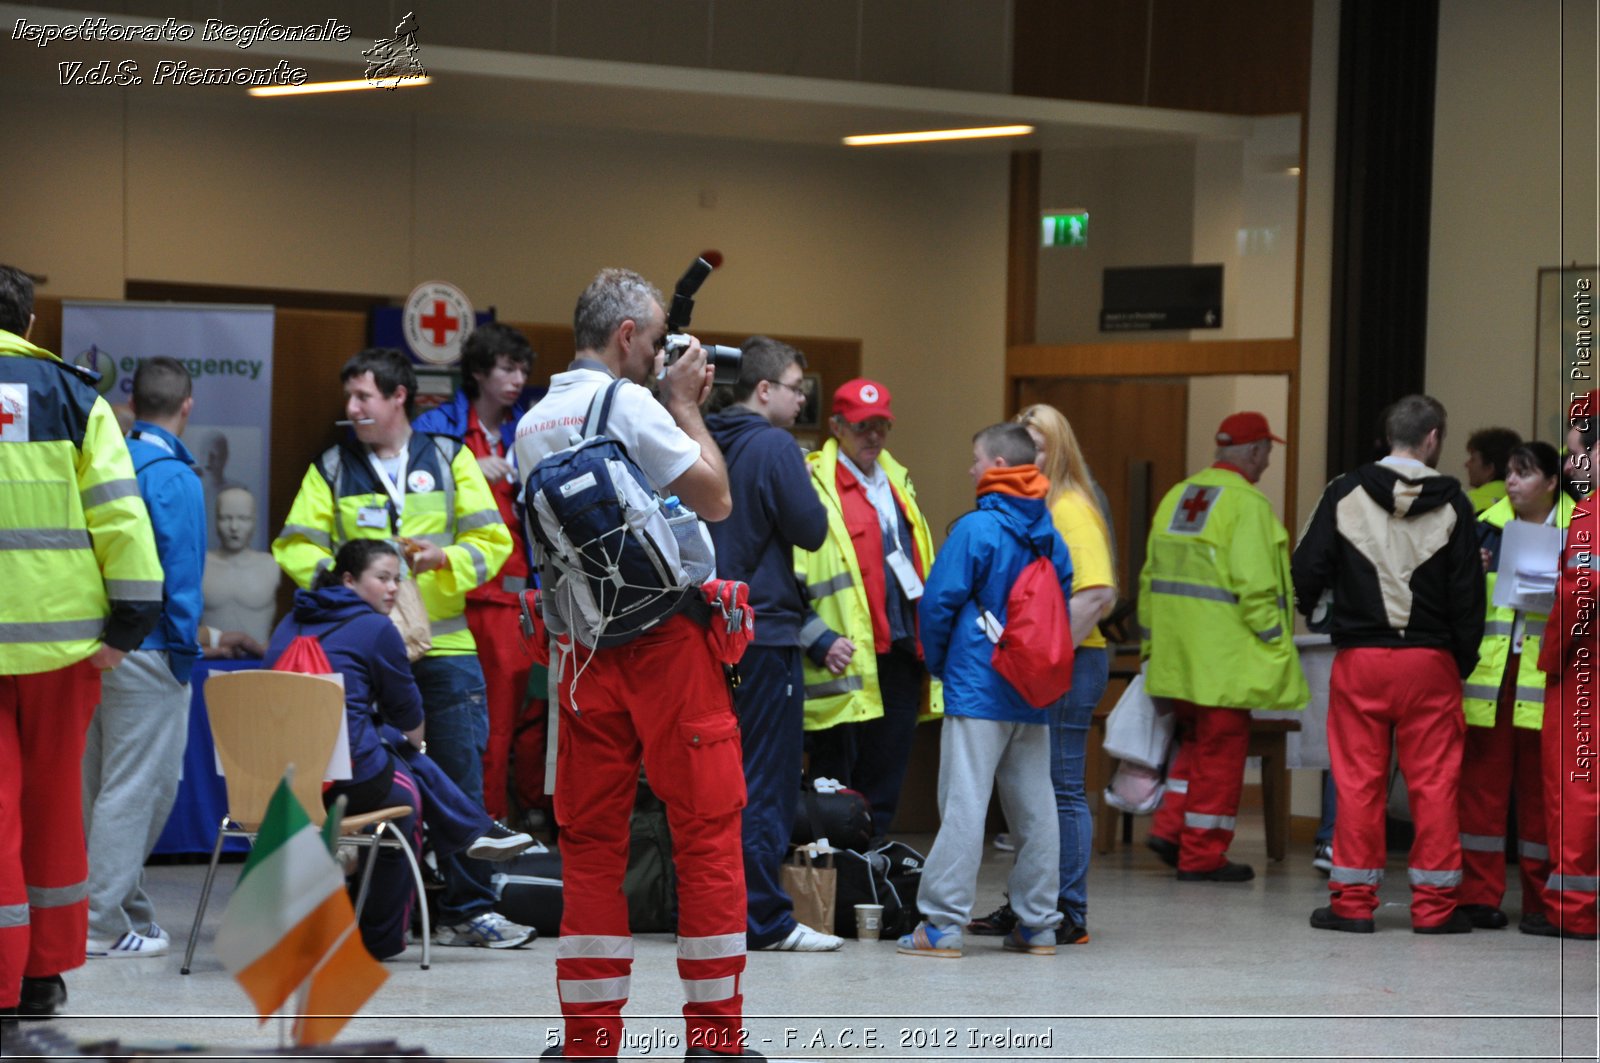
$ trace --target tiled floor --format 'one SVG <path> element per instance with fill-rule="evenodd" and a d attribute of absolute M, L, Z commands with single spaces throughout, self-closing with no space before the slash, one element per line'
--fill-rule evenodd
<path fill-rule="evenodd" d="M 837 954 L 751 954 L 744 989 L 752 1046 L 773 1059 L 1405 1059 L 1596 1059 L 1596 943 L 1535 938 L 1516 933 L 1516 895 L 1507 898 L 1512 929 L 1430 938 L 1409 933 L 1403 858 L 1393 857 L 1375 936 L 1312 931 L 1306 917 L 1326 899 L 1326 883 L 1298 848 L 1284 864 L 1267 866 L 1258 821 L 1244 819 L 1232 855 L 1255 865 L 1259 878 L 1248 884 L 1181 884 L 1141 846 L 1095 857 L 1090 884 L 1092 941 L 1049 958 L 1003 953 L 996 938 L 970 938 L 960 961 L 897 956 L 892 942 L 849 943 Z M 248 1047 L 276 1044 L 280 1022 L 258 1025 L 243 994 L 217 963 L 209 945 L 237 870 L 236 864 L 221 874 L 191 977 L 177 973 L 203 867 L 152 867 L 148 878 L 164 924 L 174 932 L 174 954 L 154 960 L 97 960 L 68 975 L 70 1013 L 58 1027 L 75 1038 Z M 389 981 L 340 1039 L 393 1038 L 443 1056 L 531 1058 L 557 1035 L 552 942 L 540 941 L 525 951 L 436 948 L 432 970 L 419 970 L 416 947 L 388 966 Z M 639 939 L 624 1056 L 681 1058 L 683 1031 L 671 936 L 650 934 Z M 983 868 L 978 914 L 997 904 L 1009 856 L 990 850 Z M 911 838 L 924 851 L 930 838 Z"/>

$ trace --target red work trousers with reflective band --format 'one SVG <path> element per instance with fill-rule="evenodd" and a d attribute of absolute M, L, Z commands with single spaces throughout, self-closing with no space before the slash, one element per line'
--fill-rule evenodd
<path fill-rule="evenodd" d="M 1446 649 L 1358 647 L 1339 650 L 1332 667 L 1328 724 L 1331 764 L 1339 801 L 1333 847 L 1336 862 L 1330 874 L 1333 913 L 1344 918 L 1371 919 L 1386 864 L 1386 815 L 1391 749 L 1395 749 L 1406 784 L 1416 833 L 1409 858 L 1413 926 L 1435 926 L 1450 919 L 1462 876 L 1458 810 L 1458 789 L 1466 727 L 1462 709 L 1462 682 L 1453 656 Z"/>
<path fill-rule="evenodd" d="M 81 803 L 81 766 L 88 727 L 100 698 L 100 675 L 86 660 L 56 671 L 18 676 L 0 675 L 0 1007 L 16 1007 L 23 977 L 46 977 L 83 965 L 88 915 L 86 850 Z"/>
<path fill-rule="evenodd" d="M 533 655 L 532 642 L 524 637 L 520 624 L 520 609 L 514 597 L 506 601 L 468 598 L 464 615 L 477 647 L 478 656 L 484 674 L 489 731 L 483 759 L 483 790 L 485 810 L 495 819 L 506 819 L 508 808 L 508 777 L 514 729 L 525 701 Z M 536 792 L 542 793 L 544 764 L 542 752 L 535 767 L 518 762 L 518 774 L 535 769 L 538 775 Z"/>
<path fill-rule="evenodd" d="M 1600 788 L 1596 780 L 1597 759 L 1594 657 L 1593 653 L 1565 666 L 1559 681 L 1547 684 L 1542 742 L 1545 772 L 1545 803 L 1551 861 L 1544 898 L 1548 919 L 1566 933 L 1593 935 L 1597 932 L 1597 891 L 1600 887 L 1600 846 L 1596 846 L 1600 825 Z"/>
<path fill-rule="evenodd" d="M 561 831 L 565 904 L 556 963 L 558 992 L 565 1023 L 565 1053 L 570 1056 L 618 1055 L 633 954 L 623 882 L 629 851 L 629 831 L 641 760 L 652 789 L 664 801 L 672 836 L 678 893 L 678 970 L 685 992 L 686 1045 L 737 1055 L 743 1047 L 741 980 L 745 965 L 746 901 L 740 822 L 745 793 L 738 727 L 722 666 L 711 654 L 703 628 L 681 615 L 625 645 L 589 653 L 584 647 L 558 657 L 560 702 L 555 812 Z M 574 692 L 571 674 L 581 668 Z"/>
<path fill-rule="evenodd" d="M 1174 699 L 1179 747 L 1169 771 L 1169 788 L 1152 822 L 1152 834 L 1180 845 L 1179 871 L 1209 872 L 1223 866 L 1235 831 L 1235 821 L 1241 795 L 1250 728 L 1249 710 L 1206 706 Z"/>
<path fill-rule="evenodd" d="M 1513 726 L 1515 690 L 1520 654 L 1511 654 L 1500 690 L 1494 727 L 1467 726 L 1458 801 L 1463 877 L 1456 896 L 1457 903 L 1500 907 L 1506 886 L 1505 833 L 1512 793 L 1515 797 L 1523 916 L 1544 913 L 1542 894 L 1549 868 L 1539 731 Z"/>

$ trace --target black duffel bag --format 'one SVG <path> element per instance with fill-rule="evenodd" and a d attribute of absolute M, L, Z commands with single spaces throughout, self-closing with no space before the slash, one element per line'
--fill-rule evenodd
<path fill-rule="evenodd" d="M 561 856 L 558 851 L 539 841 L 533 846 L 507 863 L 497 865 L 490 882 L 497 895 L 495 910 L 513 922 L 534 927 L 541 937 L 552 938 L 559 936 L 563 905 L 563 880 Z"/>
<path fill-rule="evenodd" d="M 804 846 L 825 837 L 833 848 L 863 851 L 871 844 L 873 830 L 870 807 L 865 796 L 855 790 L 845 789 L 829 793 L 819 793 L 808 783 L 802 786 L 791 836 L 791 846 Z"/>
<path fill-rule="evenodd" d="M 917 900 L 925 858 L 905 843 L 890 842 L 876 849 L 865 851 L 844 851 L 835 853 L 836 882 L 835 935 L 854 939 L 857 935 L 854 906 L 858 904 L 881 904 L 883 908 L 881 939 L 890 940 L 914 930 L 920 918 Z"/>

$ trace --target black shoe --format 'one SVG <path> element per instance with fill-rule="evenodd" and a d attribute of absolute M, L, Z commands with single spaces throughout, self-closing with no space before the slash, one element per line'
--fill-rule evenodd
<path fill-rule="evenodd" d="M 1007 901 L 994 911 L 967 924 L 966 931 L 978 936 L 1006 936 L 1018 924 L 1017 916 Z"/>
<path fill-rule="evenodd" d="M 688 1049 L 685 1056 L 685 1060 L 700 1058 L 718 1059 L 723 1058 L 740 1058 L 765 1059 L 766 1057 L 760 1053 L 748 1048 L 737 1054 L 728 1054 L 718 1053 L 708 1048 L 701 1046 L 693 1046 Z"/>
<path fill-rule="evenodd" d="M 1500 929 L 1509 926 L 1509 919 L 1502 910 L 1497 907 L 1489 905 L 1468 904 L 1464 905 L 1458 904 L 1456 910 L 1465 913 L 1475 929 Z"/>
<path fill-rule="evenodd" d="M 552 1046 L 541 1052 L 540 1059 L 565 1060 L 570 1059 L 579 1063 L 617 1063 L 616 1057 L 568 1057 L 564 1055 L 564 1043 Z"/>
<path fill-rule="evenodd" d="M 37 978 L 23 977 L 17 1011 L 18 1017 L 24 1019 L 36 1019 L 54 1016 L 67 1001 L 67 992 L 63 978 L 59 975 Z"/>
<path fill-rule="evenodd" d="M 465 852 L 467 858 L 498 862 L 510 860 L 534 844 L 532 836 L 524 832 L 514 831 L 495 820 L 484 834 L 472 842 Z"/>
<path fill-rule="evenodd" d="M 1227 882 L 1244 882 L 1254 879 L 1254 871 L 1249 865 L 1226 862 L 1220 867 L 1206 871 L 1196 872 L 1181 870 L 1177 872 L 1177 880 L 1187 882 L 1204 881 Z"/>
<path fill-rule="evenodd" d="M 1077 925 L 1069 921 L 1065 921 L 1056 929 L 1056 944 L 1061 945 L 1071 945 L 1086 944 L 1090 942 L 1090 936 L 1086 926 Z"/>
<path fill-rule="evenodd" d="M 1180 846 L 1176 843 L 1154 835 L 1149 835 L 1145 841 L 1145 846 L 1154 853 L 1169 867 L 1176 868 L 1179 861 Z"/>
<path fill-rule="evenodd" d="M 1518 928 L 1521 933 L 1530 935 L 1556 938 L 1560 936 L 1560 930 L 1551 922 L 1544 913 L 1524 913 L 1520 918 Z"/>
<path fill-rule="evenodd" d="M 1462 934 L 1471 932 L 1474 924 L 1469 915 L 1458 906 L 1452 912 L 1450 917 L 1443 923 L 1431 926 L 1413 926 L 1413 932 L 1419 934 L 1439 935 L 1446 934 Z"/>
<path fill-rule="evenodd" d="M 1363 918 L 1341 917 L 1335 914 L 1331 906 L 1315 909 L 1310 917 L 1310 926 L 1317 929 L 1366 934 L 1375 933 L 1375 920 L 1371 918 Z"/>

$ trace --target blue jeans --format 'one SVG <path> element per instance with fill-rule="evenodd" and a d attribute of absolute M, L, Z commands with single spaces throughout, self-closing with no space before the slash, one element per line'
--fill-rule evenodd
<path fill-rule="evenodd" d="M 422 698 L 426 723 L 425 733 L 430 756 L 472 803 L 482 806 L 482 760 L 489 736 L 484 677 L 476 655 L 426 656 L 411 665 Z M 486 862 L 467 858 L 459 854 L 436 854 L 446 884 L 440 903 L 440 922 L 444 925 L 457 924 L 491 909 L 496 899 L 490 883 L 491 870 Z"/>
<path fill-rule="evenodd" d="M 1092 715 L 1106 687 L 1109 675 L 1109 657 L 1106 648 L 1078 648 L 1075 656 L 1071 691 L 1049 708 L 1051 769 L 1060 834 L 1060 878 L 1058 904 L 1067 921 L 1078 926 L 1086 926 L 1087 879 L 1092 839 L 1092 820 L 1085 789 L 1085 749 Z"/>

